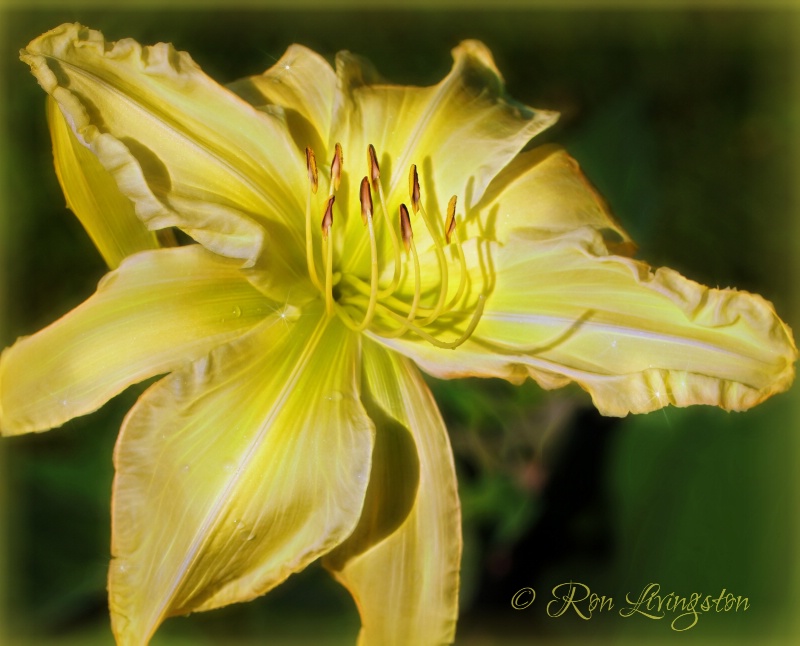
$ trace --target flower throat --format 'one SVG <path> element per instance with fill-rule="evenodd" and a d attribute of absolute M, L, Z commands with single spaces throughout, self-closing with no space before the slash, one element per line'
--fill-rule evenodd
<path fill-rule="evenodd" d="M 360 181 L 359 194 L 362 221 L 367 230 L 370 250 L 370 274 L 368 282 L 356 273 L 333 273 L 334 206 L 344 167 L 342 146 L 336 143 L 330 171 L 329 194 L 324 203 L 321 224 L 321 268 L 318 273 L 312 224 L 312 201 L 319 188 L 319 175 L 315 155 L 310 147 L 305 148 L 309 185 L 305 222 L 306 261 L 309 277 L 324 299 L 328 316 L 337 315 L 352 330 L 358 332 L 368 331 L 386 338 L 394 338 L 412 333 L 438 347 L 453 349 L 464 343 L 473 333 L 482 315 L 485 299 L 484 294 L 480 294 L 470 313 L 459 307 L 467 286 L 468 274 L 464 253 L 456 228 L 456 195 L 449 200 L 443 232 L 439 232 L 433 225 L 422 204 L 417 165 L 412 164 L 409 171 L 409 201 L 413 215 L 420 214 L 433 243 L 438 265 L 438 283 L 430 296 L 422 294 L 420 262 L 414 240 L 409 209 L 403 202 L 399 207 L 399 235 L 392 224 L 381 180 L 381 175 L 375 148 L 371 143 L 367 149 L 367 175 Z M 380 285 L 381 270 L 376 235 L 378 226 L 385 227 L 390 240 L 393 266 L 388 284 Z M 451 272 L 445 252 L 446 247 L 454 247 L 458 265 L 458 285 L 454 294 L 448 299 Z M 469 324 L 461 335 L 451 340 L 443 340 L 432 333 L 443 327 L 450 328 L 468 316 Z M 398 290 L 403 272 L 411 271 L 409 264 L 414 268 L 414 292 L 410 299 Z M 374 221 L 373 190 L 378 196 L 379 224 Z M 351 308 L 364 312 L 360 319 L 352 317 Z M 401 243 L 407 258 L 402 258 Z"/>

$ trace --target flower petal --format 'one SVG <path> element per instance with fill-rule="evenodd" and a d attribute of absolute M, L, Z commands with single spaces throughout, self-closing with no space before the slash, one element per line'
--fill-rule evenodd
<path fill-rule="evenodd" d="M 279 61 L 263 74 L 242 79 L 229 85 L 230 89 L 256 107 L 269 105 L 280 106 L 284 111 L 290 131 L 301 150 L 310 145 L 321 159 L 327 158 L 328 145 L 336 84 L 336 76 L 332 68 L 320 55 L 305 47 L 294 44 L 289 47 Z"/>
<path fill-rule="evenodd" d="M 301 226 L 292 216 L 304 208 L 305 176 L 304 161 L 288 133 L 284 122 L 277 115 L 260 112 L 204 75 L 188 55 L 164 43 L 144 48 L 129 39 L 107 44 L 100 33 L 68 23 L 33 40 L 21 54 L 44 89 L 54 97 L 77 136 L 115 178 L 122 192 L 134 202 L 137 215 L 152 229 L 180 226 L 206 246 L 221 254 L 254 261 L 261 247 L 263 234 L 257 222 L 265 217 L 282 223 L 297 235 L 298 245 L 302 243 Z"/>
<path fill-rule="evenodd" d="M 368 144 L 373 144 L 379 156 L 390 155 L 391 167 L 380 167 L 391 172 L 387 193 L 393 193 L 399 186 L 405 191 L 410 164 L 418 164 L 424 191 L 423 199 L 433 211 L 437 202 L 444 205 L 454 193 L 469 209 L 482 197 L 485 189 L 501 169 L 512 160 L 531 138 L 555 122 L 557 113 L 533 109 L 513 101 L 505 95 L 504 83 L 488 49 L 479 41 L 464 41 L 453 50 L 454 65 L 447 77 L 436 86 L 424 88 L 374 84 L 375 74 L 361 60 L 346 52 L 340 53 L 336 60 L 339 79 L 339 112 L 334 119 L 333 127 L 342 129 L 340 135 L 355 155 L 364 155 Z"/>
<path fill-rule="evenodd" d="M 117 268 L 124 258 L 139 251 L 156 249 L 160 246 L 155 233 L 148 230 L 135 214 L 133 203 L 121 194 L 111 174 L 105 170 L 92 153 L 80 144 L 65 120 L 56 102 L 48 96 L 47 105 L 47 115 L 53 147 L 55 169 L 69 207 L 78 218 L 110 268 Z"/>
<path fill-rule="evenodd" d="M 461 539 L 460 510 L 452 454 L 445 429 L 434 400 L 416 368 L 407 359 L 366 342 L 363 351 L 365 380 L 376 402 L 391 416 L 407 428 L 415 441 L 419 457 L 419 488 L 414 506 L 404 523 L 383 541 L 352 557 L 343 565 L 328 560 L 326 564 L 355 597 L 362 620 L 358 645 L 403 646 L 410 644 L 422 646 L 453 643 L 458 609 L 459 570 L 462 544 Z"/>
<path fill-rule="evenodd" d="M 567 152 L 555 145 L 546 145 L 521 153 L 490 184 L 483 198 L 473 211 L 468 211 L 460 234 L 462 239 L 478 236 L 482 238 L 505 242 L 513 230 L 521 228 L 532 228 L 550 232 L 563 232 L 587 226 L 597 229 L 613 252 L 631 255 L 635 250 L 635 245 L 628 234 L 609 212 L 606 204 L 584 176 L 578 164 Z"/>
<path fill-rule="evenodd" d="M 159 382 L 145 393 L 126 419 L 115 453 L 117 475 L 114 488 L 112 553 L 109 584 L 113 628 L 119 644 L 144 644 L 165 617 L 253 599 L 345 540 L 359 520 L 368 480 L 374 428 L 359 401 L 356 376 L 358 339 L 335 319 L 327 319 L 321 305 L 287 321 L 276 314 L 249 333 Z"/>
<path fill-rule="evenodd" d="M 521 382 L 528 374 L 546 388 L 556 388 L 573 380 L 590 393 L 600 413 L 617 416 L 652 411 L 668 405 L 712 404 L 730 410 L 744 410 L 789 387 L 793 379 L 797 351 L 789 328 L 778 318 L 771 304 L 759 296 L 730 289 L 708 289 L 665 267 L 654 272 L 645 264 L 628 258 L 609 255 L 598 231 L 586 228 L 551 236 L 532 230 L 514 232 L 505 246 L 485 245 L 495 282 L 474 335 L 455 350 L 438 349 L 409 335 L 401 339 L 383 339 L 383 343 L 412 357 L 427 371 L 439 377 L 494 376 Z M 466 326 L 467 315 L 449 333 L 457 336 Z M 469 264 L 477 266 L 479 261 L 473 257 Z M 474 254 L 475 246 L 464 250 Z M 473 281 L 481 285 L 479 274 Z"/>
<path fill-rule="evenodd" d="M 20 339 L 0 355 L 0 428 L 5 436 L 53 428 L 76 416 L 91 412 L 130 385 L 172 369 L 253 326 L 265 316 L 269 303 L 238 270 L 234 261 L 215 256 L 198 245 L 145 252 L 130 257 L 101 281 L 95 294 L 74 310 L 33 336 Z"/>

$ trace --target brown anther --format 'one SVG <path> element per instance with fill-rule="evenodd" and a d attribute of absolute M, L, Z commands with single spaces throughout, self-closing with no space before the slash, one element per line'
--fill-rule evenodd
<path fill-rule="evenodd" d="M 418 213 L 420 206 L 420 188 L 416 164 L 412 164 L 409 173 L 409 192 L 413 213 Z"/>
<path fill-rule="evenodd" d="M 375 149 L 373 145 L 369 143 L 368 150 L 368 157 L 369 177 L 375 190 L 377 190 L 378 185 L 378 181 L 380 177 L 380 170 Z"/>
<path fill-rule="evenodd" d="M 325 210 L 321 224 L 323 239 L 327 239 L 333 222 L 333 205 L 336 199 L 334 195 L 332 195 L 327 199 Z"/>
<path fill-rule="evenodd" d="M 337 142 L 335 145 L 335 151 L 331 166 L 331 179 L 334 191 L 338 189 L 340 184 L 343 165 L 343 154 L 341 145 Z"/>
<path fill-rule="evenodd" d="M 314 152 L 310 147 L 306 147 L 306 155 L 308 176 L 311 186 L 312 193 L 316 195 L 318 188 L 318 171 Z"/>
<path fill-rule="evenodd" d="M 413 235 L 408 210 L 405 204 L 400 203 L 400 223 L 401 235 L 406 252 L 408 253 Z"/>
<path fill-rule="evenodd" d="M 367 225 L 368 219 L 372 219 L 373 213 L 373 205 L 369 181 L 367 177 L 364 177 L 361 182 L 360 189 L 361 215 L 364 225 Z"/>
<path fill-rule="evenodd" d="M 453 233 L 456 227 L 455 213 L 456 209 L 457 196 L 453 195 L 448 203 L 445 227 L 445 239 L 447 244 L 449 244 Z"/>

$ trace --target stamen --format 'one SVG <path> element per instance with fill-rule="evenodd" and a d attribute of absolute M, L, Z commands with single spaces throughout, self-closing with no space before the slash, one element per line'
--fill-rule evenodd
<path fill-rule="evenodd" d="M 343 166 L 343 154 L 341 145 L 337 142 L 335 145 L 335 151 L 331 166 L 331 180 L 332 188 L 331 193 L 335 192 L 339 188 Z"/>
<path fill-rule="evenodd" d="M 400 217 L 401 231 L 405 248 L 407 253 L 411 250 L 411 254 L 413 258 L 415 274 L 415 290 L 412 304 L 406 320 L 413 321 L 415 317 L 421 293 L 420 284 L 420 270 L 419 261 L 415 245 L 408 211 L 406 205 L 401 203 L 400 208 Z"/>
<path fill-rule="evenodd" d="M 377 247 L 374 230 L 373 219 L 371 216 L 367 218 L 367 223 L 370 243 L 371 265 L 370 295 L 367 309 L 364 319 L 357 329 L 358 332 L 365 330 L 371 322 L 374 316 L 378 295 L 378 274 Z"/>
<path fill-rule="evenodd" d="M 456 221 L 455 216 L 456 210 L 457 196 L 453 195 L 448 203 L 447 214 L 445 224 L 445 234 L 446 242 L 449 246 L 453 235 L 455 235 L 456 250 L 459 257 L 460 269 L 460 275 L 459 286 L 454 296 L 447 306 L 447 309 L 451 309 L 458 303 L 462 296 L 466 286 L 467 272 L 466 263 L 463 251 L 456 229 Z"/>
<path fill-rule="evenodd" d="M 361 184 L 362 216 L 367 224 L 369 233 L 371 260 L 371 273 L 369 301 L 365 317 L 357 331 L 361 331 L 367 328 L 373 318 L 378 295 L 378 274 L 377 247 L 374 230 L 372 212 L 372 200 L 370 191 L 368 177 L 363 177 Z"/>
<path fill-rule="evenodd" d="M 335 196 L 331 195 L 328 199 L 322 221 L 323 250 L 326 260 L 325 269 L 325 289 L 326 311 L 329 317 L 333 315 L 332 280 L 332 257 L 333 241 L 329 239 L 329 234 L 333 221 L 333 205 L 335 201 Z"/>
<path fill-rule="evenodd" d="M 312 195 L 317 193 L 318 185 L 318 174 L 315 156 L 311 148 L 307 146 L 306 151 L 307 168 L 310 185 L 310 189 L 307 198 L 305 223 L 306 251 L 307 269 L 312 282 L 317 289 L 322 291 L 322 286 L 318 277 L 314 259 L 312 234 L 311 223 L 311 211 Z"/>
<path fill-rule="evenodd" d="M 420 204 L 420 188 L 416 164 L 412 164 L 410 168 L 409 177 L 409 194 L 413 212 L 415 214 L 419 212 Z"/>
<path fill-rule="evenodd" d="M 398 286 L 400 275 L 400 249 L 398 239 L 389 217 L 384 193 L 381 185 L 379 181 L 380 177 L 380 171 L 374 146 L 369 143 L 367 153 L 369 176 L 374 190 L 378 192 L 384 220 L 389 233 L 394 253 L 394 270 L 392 280 L 389 286 L 379 293 L 379 297 L 383 298 L 393 293 Z"/>

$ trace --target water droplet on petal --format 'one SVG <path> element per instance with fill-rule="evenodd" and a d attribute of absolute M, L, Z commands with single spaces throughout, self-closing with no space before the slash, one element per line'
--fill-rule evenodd
<path fill-rule="evenodd" d="M 235 306 L 232 311 L 232 314 L 234 318 L 238 318 L 241 316 L 242 312 L 241 308 L 239 306 Z"/>
<path fill-rule="evenodd" d="M 344 397 L 343 393 L 342 393 L 338 391 L 334 391 L 332 392 L 326 396 L 326 399 L 333 402 L 341 401 Z"/>

